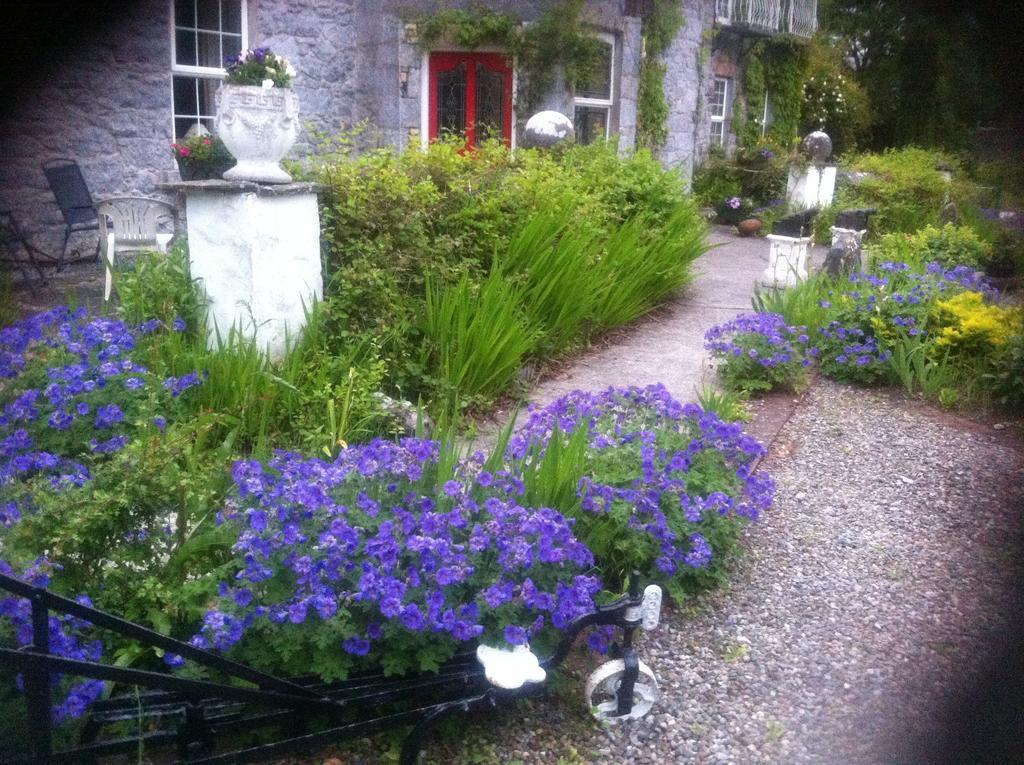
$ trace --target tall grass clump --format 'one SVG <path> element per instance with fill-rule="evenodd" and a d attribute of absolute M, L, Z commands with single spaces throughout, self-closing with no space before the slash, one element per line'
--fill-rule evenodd
<path fill-rule="evenodd" d="M 707 251 L 706 227 L 691 203 L 681 203 L 661 228 L 652 231 L 648 221 L 641 217 L 627 221 L 608 237 L 602 258 L 594 265 L 600 281 L 594 314 L 595 325 L 602 329 L 625 325 L 651 310 L 670 295 L 690 282 L 693 277 L 691 266 L 694 260 Z"/>
<path fill-rule="evenodd" d="M 512 278 L 519 277 L 523 285 L 522 298 L 523 307 L 531 322 L 541 330 L 540 351 L 561 351 L 580 338 L 592 317 L 598 293 L 598 273 L 593 266 L 600 244 L 593 233 L 573 228 L 574 212 L 568 208 L 560 211 L 540 213 L 528 220 L 514 235 L 505 256 L 501 260 L 501 266 Z"/>
<path fill-rule="evenodd" d="M 455 404 L 457 399 L 491 398 L 506 388 L 516 376 L 526 355 L 536 347 L 537 333 L 522 314 L 522 292 L 503 277 L 497 267 L 478 289 L 466 274 L 453 285 L 439 284 L 428 278 L 426 289 L 427 296 L 422 328 L 425 341 L 424 361 L 438 372 L 443 395 L 448 404 Z"/>

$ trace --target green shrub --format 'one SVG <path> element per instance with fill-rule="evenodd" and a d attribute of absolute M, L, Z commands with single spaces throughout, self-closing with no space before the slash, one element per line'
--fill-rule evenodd
<path fill-rule="evenodd" d="M 731 554 L 737 550 L 740 528 L 770 503 L 771 486 L 745 468 L 763 449 L 735 423 L 727 423 L 694 405 L 681 406 L 661 387 L 610 389 L 601 393 L 575 392 L 534 413 L 510 441 L 508 453 L 524 484 L 524 495 L 538 503 L 549 504 L 575 520 L 574 533 L 592 550 L 606 589 L 617 589 L 635 569 L 645 578 L 660 583 L 678 601 L 696 590 L 723 580 Z"/>
<path fill-rule="evenodd" d="M 692 279 L 691 263 L 708 249 L 706 238 L 706 226 L 691 203 L 680 203 L 670 218 L 659 228 L 645 217 L 637 217 L 626 222 L 611 234 L 605 243 L 603 254 L 594 267 L 598 284 L 593 324 L 600 329 L 616 327 L 630 322 L 652 309 Z"/>
<path fill-rule="evenodd" d="M 593 265 L 599 246 L 594 235 L 573 226 L 575 215 L 572 210 L 537 213 L 514 235 L 507 252 L 501 260 L 502 269 L 511 275 L 519 275 L 524 285 L 522 296 L 523 307 L 532 324 L 541 330 L 539 349 L 540 353 L 561 351 L 582 337 L 586 324 L 592 320 L 600 282 L 600 273 Z"/>
<path fill-rule="evenodd" d="M 629 321 L 648 310 L 688 279 L 690 261 L 702 252 L 704 227 L 686 196 L 678 173 L 665 171 L 647 151 L 622 157 L 613 143 L 566 147 L 555 151 L 518 150 L 515 155 L 496 142 L 467 153 L 459 143 L 441 141 L 422 151 L 373 151 L 356 158 L 348 156 L 346 146 L 319 159 L 315 176 L 325 185 L 323 221 L 329 279 L 325 301 L 328 344 L 336 355 L 345 355 L 342 346 L 368 347 L 385 366 L 384 387 L 409 399 L 456 396 L 489 398 L 501 391 L 489 383 L 464 394 L 451 386 L 461 362 L 441 356 L 437 324 L 424 324 L 428 281 L 436 299 L 449 289 L 474 294 L 496 271 L 521 293 L 520 311 L 534 327 L 530 353 L 557 353 L 597 331 Z M 531 231 L 531 222 L 537 216 L 553 219 Z M 550 244 L 535 250 L 530 243 L 533 237 Z"/>
<path fill-rule="evenodd" d="M 187 246 L 180 241 L 166 254 L 155 252 L 143 252 L 127 264 L 116 268 L 114 282 L 119 301 L 118 313 L 125 321 L 134 326 L 155 318 L 160 320 L 167 326 L 171 326 L 175 319 L 182 319 L 192 331 L 196 331 L 202 323 L 203 299 L 190 275 Z"/>
<path fill-rule="evenodd" d="M 785 289 L 756 289 L 752 301 L 752 306 L 755 311 L 762 313 L 774 313 L 783 316 L 787 324 L 793 326 L 804 326 L 813 338 L 820 328 L 829 322 L 829 311 L 821 304 L 837 286 L 823 271 L 818 271 L 805 280 Z"/>
<path fill-rule="evenodd" d="M 17 310 L 13 295 L 13 290 L 9 272 L 0 268 L 0 328 L 12 323 L 17 317 Z M 0 257 L 5 253 L 0 241 Z"/>
<path fill-rule="evenodd" d="M 1019 413 L 1024 410 L 1024 333 L 1019 333 L 1012 337 L 1005 345 L 993 361 L 993 370 L 983 376 L 984 381 L 991 391 L 994 402 L 1009 412 Z"/>
<path fill-rule="evenodd" d="M 955 160 L 939 152 L 910 147 L 877 154 L 864 154 L 852 158 L 848 165 L 851 172 L 868 174 L 853 184 L 845 185 L 838 190 L 834 205 L 837 209 L 852 208 L 877 208 L 877 213 L 871 218 L 871 229 L 875 234 L 896 233 L 913 233 L 926 226 L 938 224 L 940 212 L 949 194 L 955 198 L 957 189 L 945 180 L 937 168 L 941 165 L 957 168 Z"/>
<path fill-rule="evenodd" d="M 729 163 L 722 157 L 713 157 L 695 170 L 692 183 L 692 190 L 699 204 L 708 207 L 716 207 L 724 201 L 733 197 L 741 197 L 743 192 L 739 171 L 737 167 Z"/>
<path fill-rule="evenodd" d="M 799 389 L 806 382 L 806 368 L 810 365 L 807 326 L 789 326 L 781 315 L 773 313 L 740 314 L 730 321 L 711 327 L 705 335 L 705 346 L 721 363 L 719 371 L 727 390 L 744 393 L 781 387 Z"/>
<path fill-rule="evenodd" d="M 883 235 L 877 243 L 869 249 L 872 263 L 888 261 L 903 262 L 916 267 L 922 267 L 931 262 L 936 262 L 948 269 L 963 265 L 975 270 L 985 269 L 990 261 L 990 247 L 970 228 L 947 224 L 943 227 L 927 226 L 913 234 L 896 233 Z"/>

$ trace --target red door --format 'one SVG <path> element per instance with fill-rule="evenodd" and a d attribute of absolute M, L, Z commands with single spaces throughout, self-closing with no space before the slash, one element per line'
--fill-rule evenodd
<path fill-rule="evenodd" d="M 443 135 L 464 135 L 467 146 L 474 146 L 485 138 L 499 138 L 511 146 L 512 114 L 512 66 L 507 56 L 497 53 L 436 52 L 429 55 L 429 139 L 434 140 Z"/>

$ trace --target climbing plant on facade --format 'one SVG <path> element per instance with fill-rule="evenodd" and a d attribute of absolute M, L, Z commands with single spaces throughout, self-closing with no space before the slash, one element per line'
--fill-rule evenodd
<path fill-rule="evenodd" d="M 798 133 L 804 99 L 804 87 L 808 58 L 807 46 L 797 38 L 788 35 L 757 41 L 745 54 L 743 62 L 743 82 L 745 99 L 737 102 L 734 124 L 739 144 L 745 147 L 755 146 L 763 135 L 772 143 L 785 147 L 789 146 Z M 764 130 L 764 107 L 767 98 L 771 111 L 773 122 Z"/>
<path fill-rule="evenodd" d="M 661 58 L 685 23 L 680 3 L 676 0 L 665 0 L 664 2 L 652 3 L 643 18 L 643 31 L 645 43 L 645 55 L 641 64 L 639 79 L 637 115 L 637 146 L 653 149 L 660 147 L 666 139 L 669 107 L 664 91 L 664 80 L 667 66 Z"/>

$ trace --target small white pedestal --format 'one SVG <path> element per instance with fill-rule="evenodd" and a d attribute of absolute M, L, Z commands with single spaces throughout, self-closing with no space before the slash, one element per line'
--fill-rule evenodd
<path fill-rule="evenodd" d="M 813 237 L 791 237 L 771 234 L 766 237 L 770 242 L 769 265 L 762 274 L 761 283 L 764 287 L 781 288 L 794 286 L 807 278 L 807 267 L 808 248 L 813 240 Z"/>
<path fill-rule="evenodd" d="M 790 167 L 787 188 L 787 198 L 790 204 L 801 209 L 822 208 L 832 203 L 835 189 L 837 169 L 836 165 L 812 165 L 800 168 Z"/>
<path fill-rule="evenodd" d="M 207 296 L 208 346 L 215 347 L 218 335 L 226 340 L 233 327 L 254 341 L 275 361 L 283 357 L 289 337 L 293 343 L 305 324 L 305 313 L 323 294 L 320 252 L 320 231 L 316 185 L 305 183 L 265 185 L 250 182 L 214 180 L 165 184 L 164 189 L 185 194 L 190 270 Z"/>

